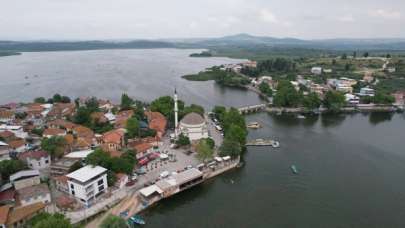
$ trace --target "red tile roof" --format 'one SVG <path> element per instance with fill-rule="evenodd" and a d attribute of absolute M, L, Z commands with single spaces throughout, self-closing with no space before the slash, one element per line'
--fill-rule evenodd
<path fill-rule="evenodd" d="M 63 175 L 59 176 L 53 177 L 54 180 L 62 183 L 67 183 L 67 182 L 69 178 L 67 176 Z"/>
<path fill-rule="evenodd" d="M 13 201 L 15 199 L 16 191 L 13 189 L 10 189 L 0 192 L 0 202 L 3 201 Z"/>
<path fill-rule="evenodd" d="M 15 136 L 13 132 L 9 131 L 5 130 L 7 131 L 0 132 L 0 137 L 4 138 L 8 138 L 13 137 Z"/>
<path fill-rule="evenodd" d="M 66 132 L 65 130 L 56 128 L 48 128 L 44 130 L 43 135 L 46 136 L 56 136 L 65 134 Z"/>
<path fill-rule="evenodd" d="M 49 154 L 45 151 L 40 150 L 36 151 L 31 151 L 20 153 L 18 156 L 18 158 L 22 160 L 26 160 L 26 158 L 30 158 L 38 160 L 43 157 L 49 157 Z"/>
<path fill-rule="evenodd" d="M 103 142 L 106 143 L 110 143 L 121 144 L 122 140 L 124 140 L 124 135 L 125 135 L 124 131 L 120 129 L 115 129 L 117 130 L 114 130 L 107 132 L 103 134 Z"/>
<path fill-rule="evenodd" d="M 45 204 L 41 202 L 37 203 L 35 203 L 27 206 L 21 207 L 14 209 L 10 212 L 7 220 L 7 224 L 10 225 L 11 225 L 24 219 L 26 219 L 30 217 L 39 211 L 45 208 Z"/>
<path fill-rule="evenodd" d="M 11 148 L 16 149 L 20 147 L 25 145 L 25 140 L 21 139 L 16 139 L 18 140 L 14 140 L 9 142 L 8 143 Z"/>
<path fill-rule="evenodd" d="M 157 112 L 145 112 L 146 117 L 147 116 L 149 124 L 149 128 L 157 131 L 159 137 L 162 137 L 164 134 L 166 130 L 167 123 L 167 119 L 161 113 Z"/>
<path fill-rule="evenodd" d="M 3 206 L 1 206 L 0 209 L 0 225 L 5 224 L 6 224 L 7 219 L 10 211 L 11 206 L 7 205 Z"/>

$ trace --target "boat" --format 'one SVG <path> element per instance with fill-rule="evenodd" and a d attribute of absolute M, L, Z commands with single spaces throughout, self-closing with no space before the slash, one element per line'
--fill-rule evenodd
<path fill-rule="evenodd" d="M 247 128 L 256 129 L 262 128 L 261 127 L 261 125 L 257 122 L 252 122 L 248 124 L 247 123 Z"/>
<path fill-rule="evenodd" d="M 131 217 L 130 218 L 129 220 L 135 224 L 141 225 L 145 225 L 146 223 L 140 216 L 136 215 L 135 215 Z"/>
<path fill-rule="evenodd" d="M 273 148 L 277 148 L 280 147 L 280 143 L 277 141 L 272 141 L 271 144 Z"/>
<path fill-rule="evenodd" d="M 243 162 L 239 162 L 236 167 L 239 168 L 243 167 L 244 165 L 244 163 Z"/>
<path fill-rule="evenodd" d="M 291 169 L 294 174 L 298 174 L 298 171 L 295 165 L 293 165 L 292 164 Z"/>
<path fill-rule="evenodd" d="M 297 118 L 300 119 L 305 119 L 307 118 L 303 115 L 297 115 Z"/>

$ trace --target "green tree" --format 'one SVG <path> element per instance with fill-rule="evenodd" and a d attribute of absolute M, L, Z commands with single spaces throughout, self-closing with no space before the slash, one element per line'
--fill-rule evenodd
<path fill-rule="evenodd" d="M 38 97 L 34 99 L 34 102 L 37 103 L 45 104 L 46 103 L 46 99 L 43 97 Z"/>
<path fill-rule="evenodd" d="M 66 143 L 65 139 L 63 137 L 59 136 L 54 136 L 50 138 L 43 138 L 41 142 L 41 147 L 46 151 L 47 151 L 52 158 L 53 159 L 62 157 L 65 151 Z"/>
<path fill-rule="evenodd" d="M 128 95 L 124 93 L 123 95 L 122 93 L 121 100 L 121 106 L 120 104 L 121 110 L 128 110 L 132 109 L 132 107 L 134 104 L 134 100 L 128 96 Z"/>
<path fill-rule="evenodd" d="M 67 96 L 62 96 L 60 102 L 65 103 L 70 103 L 71 101 L 71 99 Z"/>
<path fill-rule="evenodd" d="M 273 103 L 275 106 L 282 107 L 297 107 L 301 102 L 302 98 L 302 94 L 295 90 L 294 86 L 288 81 L 279 81 L 278 89 L 276 94 L 274 97 Z"/>
<path fill-rule="evenodd" d="M 28 167 L 22 162 L 23 161 L 11 159 L 13 160 L 6 160 L 0 161 L 0 173 L 3 181 L 4 180 L 8 180 L 10 175 L 11 175 L 19 171 L 26 169 Z"/>
<path fill-rule="evenodd" d="M 76 112 L 76 113 L 74 117 L 74 122 L 77 124 L 83 125 L 87 126 L 91 124 L 91 114 L 90 110 L 85 107 L 79 107 Z"/>
<path fill-rule="evenodd" d="M 185 146 L 190 145 L 191 142 L 190 141 L 189 137 L 188 137 L 181 133 L 178 137 L 178 138 L 176 142 L 177 145 L 181 146 Z"/>
<path fill-rule="evenodd" d="M 369 53 L 367 52 L 366 52 L 362 55 L 366 58 L 370 57 L 369 56 Z"/>
<path fill-rule="evenodd" d="M 128 119 L 126 124 L 127 136 L 130 138 L 136 138 L 134 137 L 139 136 L 140 131 L 139 120 L 134 117 L 132 117 Z"/>
<path fill-rule="evenodd" d="M 30 219 L 27 223 L 30 227 L 37 228 L 70 228 L 74 227 L 70 224 L 70 221 L 61 214 L 57 213 L 53 214 L 50 214 L 46 212 L 41 212 Z"/>
<path fill-rule="evenodd" d="M 245 145 L 246 143 L 247 131 L 245 127 L 243 127 L 243 128 L 237 125 L 233 124 L 231 124 L 229 128 L 225 133 L 225 137 L 234 141 L 236 141 L 241 145 Z"/>
<path fill-rule="evenodd" d="M 96 97 L 92 97 L 85 102 L 85 106 L 88 111 L 90 114 L 94 112 L 98 112 L 99 110 L 99 103 Z"/>
<path fill-rule="evenodd" d="M 116 216 L 110 214 L 109 216 L 104 219 L 100 226 L 102 228 L 126 228 L 128 227 L 125 220 L 120 217 Z"/>
<path fill-rule="evenodd" d="M 216 116 L 218 120 L 218 121 L 223 122 L 224 118 L 224 117 L 226 113 L 227 112 L 225 107 L 223 106 L 215 106 L 212 111 Z"/>
<path fill-rule="evenodd" d="M 372 99 L 373 103 L 378 104 L 391 104 L 395 102 L 395 98 L 392 96 L 388 94 L 383 93 L 379 91 L 377 91 L 375 95 Z"/>
<path fill-rule="evenodd" d="M 227 137 L 226 136 L 219 150 L 220 152 L 220 156 L 227 156 L 236 157 L 242 154 L 242 148 L 238 141 L 233 140 Z"/>
<path fill-rule="evenodd" d="M 63 97 L 59 94 L 57 93 L 53 95 L 52 99 L 54 103 L 58 103 L 61 102 L 62 98 Z"/>
<path fill-rule="evenodd" d="M 86 158 L 85 160 L 86 164 L 89 164 L 95 166 L 101 166 L 107 169 L 110 169 L 111 167 L 111 160 L 110 155 L 99 148 L 96 148 L 94 152 L 90 153 Z"/>
<path fill-rule="evenodd" d="M 206 143 L 210 146 L 209 147 L 213 149 L 215 146 L 215 141 L 211 138 L 207 138 L 205 139 Z"/>
<path fill-rule="evenodd" d="M 194 112 L 200 114 L 202 116 L 203 116 L 205 112 L 203 107 L 195 104 L 191 104 L 190 106 L 184 107 L 184 110 L 182 112 L 182 116 L 184 116 L 188 114 L 189 113 Z"/>
<path fill-rule="evenodd" d="M 225 114 L 223 119 L 222 124 L 224 130 L 225 136 L 231 125 L 239 126 L 241 128 L 245 128 L 246 130 L 246 124 L 245 119 L 239 112 L 236 108 L 230 108 Z"/>
<path fill-rule="evenodd" d="M 199 159 L 204 162 L 208 159 L 212 158 L 214 153 L 214 151 L 210 144 L 204 139 L 202 139 L 197 145 L 196 149 L 197 151 L 197 155 L 198 159 Z"/>
<path fill-rule="evenodd" d="M 259 88 L 260 92 L 261 92 L 267 96 L 270 97 L 273 95 L 273 91 L 272 90 L 268 84 L 269 83 L 262 82 L 259 86 Z"/>
<path fill-rule="evenodd" d="M 346 104 L 345 97 L 342 93 L 334 91 L 328 91 L 325 95 L 324 101 L 323 102 L 326 108 L 328 108 L 330 111 L 337 112 Z"/>
<path fill-rule="evenodd" d="M 304 107 L 308 110 L 313 110 L 319 108 L 322 102 L 318 95 L 319 94 L 314 93 L 310 93 L 310 94 L 303 98 L 303 102 L 302 102 Z"/>

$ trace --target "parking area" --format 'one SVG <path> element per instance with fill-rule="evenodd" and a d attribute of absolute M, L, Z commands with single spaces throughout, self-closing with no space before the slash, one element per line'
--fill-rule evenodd
<path fill-rule="evenodd" d="M 147 183 L 154 182 L 158 179 L 161 173 L 168 171 L 170 175 L 172 172 L 176 172 L 184 169 L 188 166 L 196 167 L 197 165 L 201 163 L 197 158 L 195 152 L 191 153 L 189 151 L 191 150 L 181 149 L 170 149 L 170 141 L 168 138 L 164 138 L 163 145 L 158 150 L 168 155 L 172 158 L 163 160 L 159 158 L 155 160 L 150 162 L 142 168 L 147 172 L 145 174 L 138 176 L 137 186 L 142 185 Z"/>

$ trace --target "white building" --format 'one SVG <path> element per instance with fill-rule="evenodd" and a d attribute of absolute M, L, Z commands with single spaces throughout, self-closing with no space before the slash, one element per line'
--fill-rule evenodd
<path fill-rule="evenodd" d="M 107 178 L 107 169 L 99 166 L 88 165 L 71 173 L 65 176 L 69 177 L 68 181 L 69 193 L 87 205 L 89 205 L 98 196 L 106 191 L 108 187 Z"/>
<path fill-rule="evenodd" d="M 361 88 L 360 91 L 359 96 L 374 96 L 375 94 L 375 93 L 374 89 L 369 88 L 365 87 L 363 88 Z"/>
<path fill-rule="evenodd" d="M 25 152 L 18 155 L 19 159 L 25 161 L 30 168 L 36 170 L 41 170 L 50 167 L 51 159 L 50 155 L 47 152 L 43 151 L 27 151 L 29 152 Z"/>
<path fill-rule="evenodd" d="M 322 67 L 312 67 L 311 72 L 313 74 L 317 75 L 321 75 L 322 73 Z"/>
<path fill-rule="evenodd" d="M 179 127 L 179 131 L 184 135 L 188 137 L 191 141 L 196 140 L 198 140 L 204 138 L 208 138 L 208 129 L 206 123 L 206 122 L 202 116 L 196 113 L 193 112 L 188 114 L 180 121 Z"/>
<path fill-rule="evenodd" d="M 2 141 L 0 141 L 0 161 L 6 160 L 10 160 L 10 148 L 8 144 Z"/>
<path fill-rule="evenodd" d="M 23 188 L 40 184 L 40 174 L 38 170 L 23 170 L 21 171 L 20 171 L 11 175 L 9 179 L 10 179 L 10 181 L 13 185 L 16 190 L 22 189 Z"/>
<path fill-rule="evenodd" d="M 345 98 L 347 103 L 352 104 L 358 104 L 360 103 L 360 99 L 359 97 L 349 93 L 347 94 L 345 94 Z"/>
<path fill-rule="evenodd" d="M 10 131 L 10 132 L 14 133 L 15 136 L 19 138 L 24 138 L 28 137 L 28 133 L 24 132 L 23 127 L 21 126 L 16 126 L 6 125 L 2 124 L 4 125 L 0 125 L 0 132 L 6 131 Z"/>

